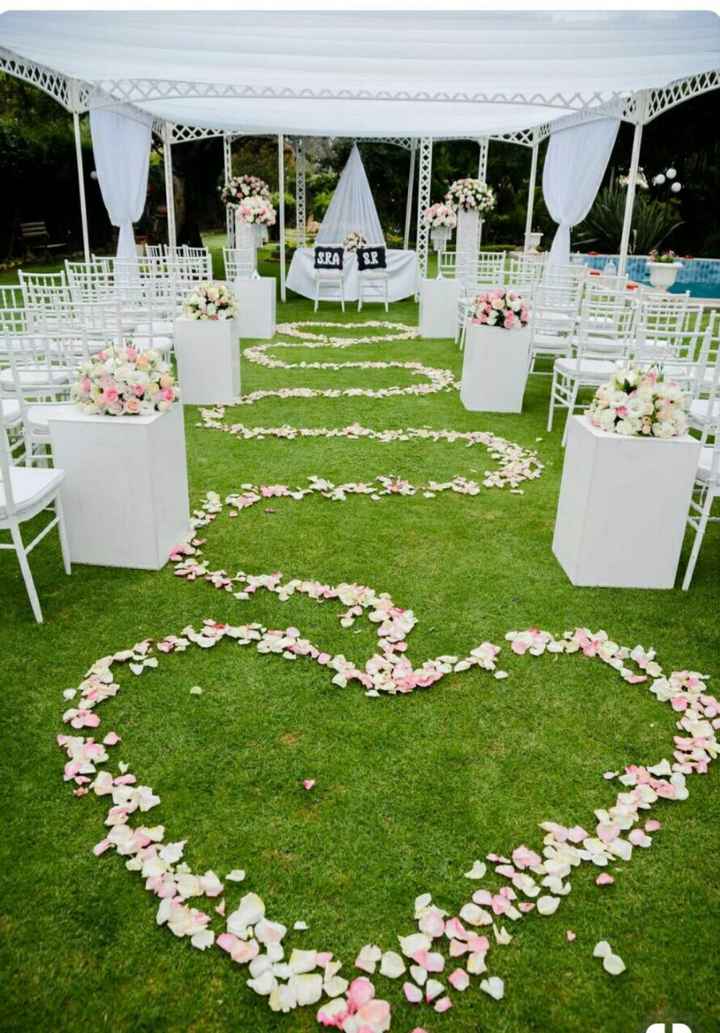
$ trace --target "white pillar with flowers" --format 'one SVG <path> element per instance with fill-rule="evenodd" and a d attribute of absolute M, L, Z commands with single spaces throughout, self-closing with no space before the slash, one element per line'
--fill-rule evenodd
<path fill-rule="evenodd" d="M 456 261 L 456 276 L 466 290 L 472 291 L 477 284 L 482 216 L 495 207 L 495 194 L 481 179 L 465 178 L 452 183 L 445 197 L 446 204 L 452 207 L 457 216 Z"/>
<path fill-rule="evenodd" d="M 521 413 L 528 373 L 530 342 L 529 313 L 523 299 L 499 287 L 478 294 L 469 321 L 465 339 L 460 397 L 463 405 L 469 411 Z"/>

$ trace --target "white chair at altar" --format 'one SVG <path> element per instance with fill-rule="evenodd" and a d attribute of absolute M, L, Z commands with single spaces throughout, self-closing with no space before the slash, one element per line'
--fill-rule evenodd
<path fill-rule="evenodd" d="M 385 246 L 369 244 L 366 248 L 359 248 L 356 254 L 358 265 L 359 292 L 358 301 L 358 311 L 362 310 L 364 302 L 374 302 L 384 304 L 386 314 L 388 310 L 388 287 L 389 279 L 387 267 L 387 254 Z"/>
<path fill-rule="evenodd" d="M 314 309 L 317 313 L 320 300 L 339 300 L 344 313 L 345 307 L 344 263 L 345 256 L 344 247 L 340 244 L 334 245 L 316 245 L 313 251 Z"/>
<path fill-rule="evenodd" d="M 371 191 L 358 149 L 354 144 L 316 238 L 315 245 L 338 246 L 353 232 L 360 234 L 368 241 L 386 248 L 387 301 L 395 301 L 414 296 L 418 288 L 418 267 L 416 254 L 413 250 L 391 249 L 387 248 Z M 287 286 L 296 293 L 315 301 L 316 293 L 315 258 L 314 248 L 297 248 L 293 256 L 287 279 Z M 342 273 L 342 291 L 339 285 L 326 289 L 326 300 L 359 301 L 361 288 L 357 257 L 354 252 L 345 252 Z M 369 296 L 364 292 L 366 302 Z"/>

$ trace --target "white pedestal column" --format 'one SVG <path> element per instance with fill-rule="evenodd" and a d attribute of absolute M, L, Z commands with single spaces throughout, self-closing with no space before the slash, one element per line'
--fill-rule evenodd
<path fill-rule="evenodd" d="M 249 224 L 240 220 L 236 213 L 236 224 L 235 228 L 236 248 L 244 252 L 245 261 L 243 263 L 249 270 L 251 275 L 257 275 L 257 249 L 259 241 L 258 236 L 258 228 L 253 224 Z"/>
<path fill-rule="evenodd" d="M 171 548 L 187 536 L 190 526 L 185 439 L 182 405 L 174 404 L 167 412 L 150 416 L 91 416 L 70 405 L 49 419 L 54 464 L 65 471 L 62 496 L 72 563 L 157 570 L 165 565 Z"/>
<path fill-rule="evenodd" d="M 276 320 L 276 282 L 274 277 L 258 277 L 253 279 L 238 279 L 233 282 L 232 289 L 235 296 L 237 307 L 236 321 L 241 339 L 269 339 L 274 336 Z"/>
<path fill-rule="evenodd" d="M 574 416 L 570 420 L 552 550 L 572 583 L 579 586 L 668 589 L 673 588 L 685 530 L 691 492 L 700 452 L 700 443 L 687 436 L 666 440 L 622 437 L 593 428 L 585 416 Z"/>
<path fill-rule="evenodd" d="M 420 297 L 419 312 L 420 334 L 422 338 L 455 338 L 457 326 L 457 310 L 460 285 L 456 279 L 442 278 L 438 279 L 422 279 L 420 286 Z"/>
<path fill-rule="evenodd" d="M 184 404 L 199 405 L 230 404 L 236 401 L 241 392 L 239 328 L 235 320 L 198 320 L 180 318 L 175 321 L 175 334 L 174 339 L 181 396 Z"/>
<path fill-rule="evenodd" d="M 477 281 L 478 261 L 481 221 L 477 211 L 466 211 L 460 208 L 457 213 L 456 262 L 456 276 L 465 286 L 474 287 Z"/>
<path fill-rule="evenodd" d="M 530 337 L 529 327 L 510 330 L 470 323 L 466 335 L 460 396 L 463 406 L 471 411 L 518 413 L 522 411 L 523 398 L 528 374 L 528 360 Z"/>

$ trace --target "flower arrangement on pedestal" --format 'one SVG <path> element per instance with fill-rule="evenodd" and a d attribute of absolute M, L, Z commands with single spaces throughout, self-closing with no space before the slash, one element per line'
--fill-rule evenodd
<path fill-rule="evenodd" d="M 649 252 L 648 258 L 652 262 L 662 264 L 674 264 L 679 263 L 679 259 L 674 251 L 670 250 L 660 253 L 659 253 L 654 249 Z"/>
<path fill-rule="evenodd" d="M 342 244 L 345 251 L 350 252 L 356 252 L 358 249 L 366 246 L 368 242 L 364 235 L 359 231 L 351 231 L 346 236 Z"/>
<path fill-rule="evenodd" d="M 270 190 L 268 184 L 260 178 L 252 175 L 233 176 L 224 186 L 220 188 L 221 200 L 227 205 L 237 205 L 249 197 L 260 197 L 269 202 L 270 198 Z"/>
<path fill-rule="evenodd" d="M 164 412 L 180 397 L 171 366 L 155 350 L 140 351 L 130 345 L 110 347 L 96 354 L 87 362 L 80 365 L 78 381 L 72 386 L 72 397 L 85 413 L 111 416 L 134 415 L 150 415 L 157 411 Z"/>
<path fill-rule="evenodd" d="M 492 290 L 478 294 L 474 300 L 472 310 L 472 321 L 477 324 L 493 326 L 510 330 L 519 329 L 527 325 L 529 317 L 527 304 L 524 298 L 512 291 L 501 288 L 497 288 Z"/>
<path fill-rule="evenodd" d="M 237 220 L 248 225 L 271 226 L 276 223 L 276 212 L 269 199 L 259 195 L 251 195 L 237 202 Z"/>
<path fill-rule="evenodd" d="M 481 215 L 494 209 L 496 204 L 495 192 L 487 184 L 476 178 L 463 178 L 452 183 L 445 196 L 445 203 L 455 211 L 459 210 L 477 212 Z"/>
<path fill-rule="evenodd" d="M 187 297 L 184 304 L 184 315 L 188 318 L 196 320 L 226 320 L 234 318 L 236 314 L 236 306 L 234 294 L 223 284 L 202 283 L 197 285 Z"/>
<path fill-rule="evenodd" d="M 588 409 L 588 417 L 592 425 L 608 432 L 626 436 L 649 436 L 659 438 L 670 438 L 683 435 L 687 429 L 687 397 L 678 383 L 666 379 L 656 367 L 645 370 L 629 367 L 615 373 L 608 383 L 599 387 Z"/>
<path fill-rule="evenodd" d="M 457 224 L 457 217 L 454 209 L 451 205 L 440 202 L 438 202 L 425 209 L 423 213 L 423 220 L 431 229 L 454 229 Z"/>

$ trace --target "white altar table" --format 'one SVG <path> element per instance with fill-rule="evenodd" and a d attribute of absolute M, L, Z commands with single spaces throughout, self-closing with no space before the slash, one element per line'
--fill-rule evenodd
<path fill-rule="evenodd" d="M 411 250 L 387 249 L 387 266 L 389 275 L 388 290 L 389 302 L 397 301 L 414 295 L 418 288 L 418 269 L 416 252 Z M 312 248 L 297 249 L 292 259 L 287 279 L 288 288 L 301 295 L 312 300 L 315 296 L 314 275 L 314 257 Z M 346 252 L 344 258 L 344 268 L 343 272 L 345 301 L 356 301 L 358 297 L 358 279 L 357 260 L 355 254 Z M 326 288 L 325 298 L 330 295 Z M 337 297 L 340 301 L 339 291 Z"/>

